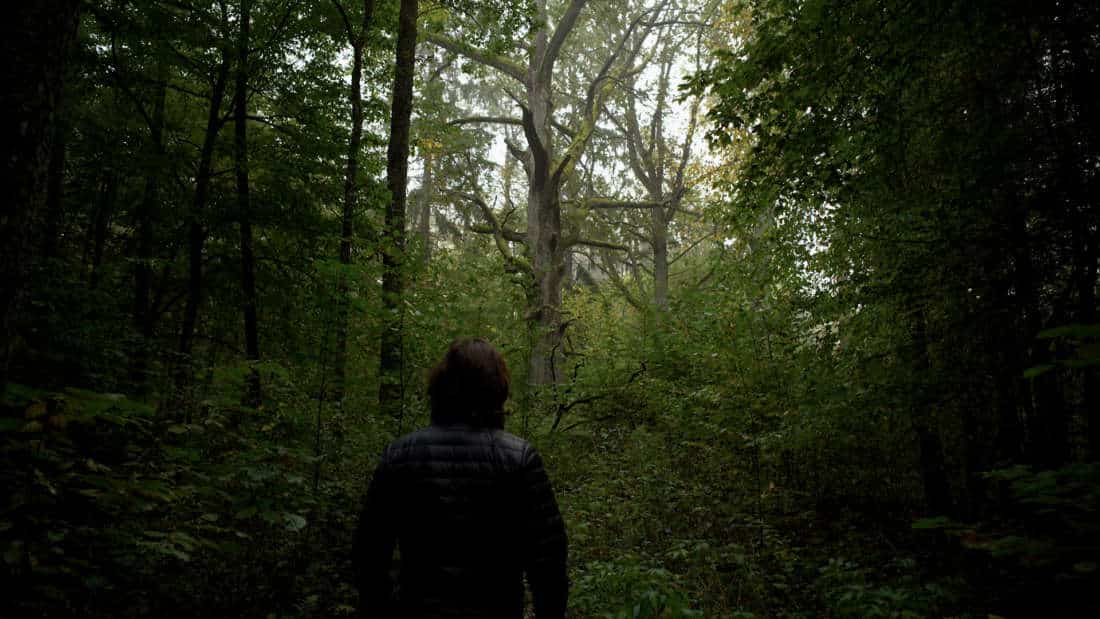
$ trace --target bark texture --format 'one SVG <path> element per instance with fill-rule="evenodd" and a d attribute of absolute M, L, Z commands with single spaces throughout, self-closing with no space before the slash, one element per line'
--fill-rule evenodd
<path fill-rule="evenodd" d="M 403 265 L 405 249 L 405 219 L 410 126 L 412 107 L 418 4 L 418 0 L 401 0 L 399 15 L 395 73 L 391 112 L 390 133 L 387 154 L 387 185 L 392 196 L 386 210 L 383 235 L 383 326 L 380 345 L 380 369 L 379 406 L 382 413 L 399 418 L 402 412 L 403 330 Z"/>
<path fill-rule="evenodd" d="M 337 283 L 338 313 L 335 329 L 333 400 L 343 402 L 345 392 L 347 359 L 347 346 L 350 312 L 350 290 L 347 271 L 353 261 L 354 222 L 358 207 L 359 183 L 358 179 L 363 123 L 361 83 L 362 79 L 364 47 L 368 30 L 373 17 L 374 0 L 364 0 L 362 20 L 358 33 L 353 30 L 345 11 L 338 1 L 333 0 L 344 20 L 349 42 L 352 48 L 352 70 L 349 97 L 351 124 L 345 172 L 339 256 L 342 267 Z"/>
<path fill-rule="evenodd" d="M 76 0 L 52 0 L 48 1 L 15 3 L 7 8 L 0 44 L 5 62 L 5 86 L 0 98 L 4 119 L 2 141 L 5 151 L 3 159 L 3 189 L 5 198 L 0 206 L 0 400 L 6 392 L 10 354 L 17 335 L 15 310 L 27 273 L 30 231 L 45 204 L 52 147 L 51 130 L 61 108 L 65 71 L 75 42 L 82 3 Z"/>
<path fill-rule="evenodd" d="M 240 236 L 240 254 L 246 353 L 247 360 L 256 365 L 260 360 L 255 264 L 250 197 L 247 142 L 247 114 L 248 72 L 251 20 L 251 0 L 241 0 L 239 25 L 238 48 L 234 98 L 235 131 L 234 136 L 234 156 Z M 260 375 L 254 366 L 248 373 L 244 402 L 248 407 L 259 408 L 262 398 Z"/>
<path fill-rule="evenodd" d="M 189 257 L 188 292 L 180 333 L 179 352 L 185 356 L 191 354 L 198 316 L 204 292 L 203 256 L 206 239 L 204 216 L 210 192 L 213 156 L 218 134 L 223 124 L 221 116 L 229 76 L 230 60 L 228 49 L 223 49 L 222 58 L 213 81 L 206 128 L 196 175 L 196 184 L 192 208 L 189 218 L 188 247 Z"/>

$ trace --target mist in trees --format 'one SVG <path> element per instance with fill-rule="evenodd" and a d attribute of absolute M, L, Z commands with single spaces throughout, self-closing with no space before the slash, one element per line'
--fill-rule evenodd
<path fill-rule="evenodd" d="M 10 6 L 5 23 L 5 202 L 0 218 L 0 445 L 6 501 L 0 507 L 0 545 L 10 616 L 343 616 L 357 613 L 347 553 L 359 503 L 380 450 L 396 436 L 429 423 L 424 377 L 454 337 L 485 336 L 507 356 L 513 380 L 507 428 L 539 445 L 570 534 L 571 614 L 579 617 L 1072 616 L 1095 614 L 1100 524 L 1100 327 L 1097 303 L 1100 227 L 1096 83 L 1100 12 L 1092 3 L 733 0 L 325 0 L 48 1 Z"/>

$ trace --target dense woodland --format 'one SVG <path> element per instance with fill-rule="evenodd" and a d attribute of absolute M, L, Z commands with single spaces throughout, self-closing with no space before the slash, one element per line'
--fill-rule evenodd
<path fill-rule="evenodd" d="M 1098 316 L 1100 5 L 1087 0 L 614 0 L 48 0 L 4 7 L 4 199 L 0 225 L 0 542 L 4 617 L 331 617 L 357 613 L 348 557 L 359 504 L 379 453 L 392 438 L 428 423 L 425 374 L 456 336 L 485 336 L 505 353 L 514 377 L 507 427 L 542 450 L 569 530 L 573 617 L 1074 617 L 1100 614 L 1100 320 Z"/>

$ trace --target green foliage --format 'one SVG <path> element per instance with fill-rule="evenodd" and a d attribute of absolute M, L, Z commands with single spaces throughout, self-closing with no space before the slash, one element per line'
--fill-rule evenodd
<path fill-rule="evenodd" d="M 641 565 L 626 556 L 616 561 L 608 563 L 597 561 L 586 564 L 576 579 L 571 602 L 578 611 L 587 615 L 597 615 L 617 619 L 652 619 L 662 617 L 687 617 L 702 616 L 701 612 L 692 610 L 687 598 L 677 585 L 672 574 L 661 568 Z"/>
<path fill-rule="evenodd" d="M 885 580 L 883 570 L 861 568 L 857 563 L 836 557 L 820 568 L 820 577 L 817 584 L 821 591 L 831 616 L 842 617 L 875 617 L 912 618 L 943 615 L 955 601 L 949 589 L 935 583 L 921 584 L 911 575 L 914 568 L 913 560 L 899 560 L 886 567 L 887 572 L 898 572 L 889 579 L 890 584 L 874 584 Z"/>
<path fill-rule="evenodd" d="M 642 82 L 606 100 L 600 123 L 581 125 L 581 99 L 636 4 L 588 2 L 557 66 L 554 86 L 561 144 L 579 126 L 592 141 L 563 182 L 563 238 L 586 273 L 564 292 L 560 384 L 530 388 L 525 371 L 537 336 L 521 242 L 498 245 L 473 230 L 483 214 L 446 190 L 483 183 L 517 234 L 524 229 L 520 173 L 495 161 L 501 133 L 451 122 L 476 110 L 511 115 L 511 101 L 485 100 L 484 69 L 433 47 L 417 85 L 413 179 L 431 159 L 436 186 L 413 189 L 409 219 L 433 215 L 405 264 L 401 416 L 377 415 L 381 256 L 395 250 L 378 232 L 389 195 L 382 180 L 396 2 L 379 2 L 365 46 L 363 140 L 350 265 L 339 259 L 348 123 L 346 31 L 334 4 L 255 1 L 248 136 L 262 361 L 244 360 L 240 236 L 228 100 L 209 110 L 224 52 L 235 72 L 239 4 L 196 1 L 183 10 L 172 2 L 87 3 L 57 136 L 64 158 L 45 173 L 62 188 L 49 212 L 37 213 L 31 276 L 12 319 L 11 377 L 0 413 L 0 572 L 12 590 L 3 612 L 15 616 L 349 616 L 357 610 L 346 550 L 373 459 L 394 436 L 428 422 L 425 376 L 454 337 L 483 336 L 503 351 L 513 374 L 507 427 L 537 443 L 553 479 L 570 536 L 574 617 L 892 617 L 1050 614 L 1053 603 L 1095 611 L 1100 503 L 1098 409 L 1096 139 L 1097 8 L 1085 3 L 733 0 L 685 8 L 701 34 L 665 23 L 659 43 L 633 60 L 641 77 L 648 57 L 712 42 L 683 90 L 708 97 L 712 155 L 686 167 L 693 186 L 667 231 L 672 264 L 668 308 L 654 308 L 649 209 L 600 218 L 578 204 L 591 192 L 629 196 L 623 172 L 635 166 L 616 132 L 663 104 Z M 489 1 L 426 5 L 422 28 L 492 53 L 521 57 L 537 19 L 536 3 Z M 180 345 L 194 230 L 203 235 L 195 342 Z M 656 123 L 636 153 L 669 176 L 678 146 Z M 342 335 L 349 349 L 343 400 L 332 397 L 333 350 Z M 197 205 L 200 155 L 213 112 L 207 202 Z M 261 407 L 242 406 L 247 381 L 258 374 L 264 387 Z M 151 115 L 163 89 L 165 119 L 159 129 Z M 599 88 L 619 88 L 635 77 L 616 74 Z M 549 2 L 551 25 L 568 3 Z M 342 1 L 355 25 L 360 5 Z"/>

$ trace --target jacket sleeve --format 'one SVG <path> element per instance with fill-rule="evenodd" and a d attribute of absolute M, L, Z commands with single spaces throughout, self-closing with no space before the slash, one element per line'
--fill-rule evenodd
<path fill-rule="evenodd" d="M 524 525 L 522 532 L 523 564 L 534 602 L 536 619 L 559 619 L 565 616 L 568 595 L 567 556 L 567 539 L 563 521 L 541 457 L 533 447 L 528 447 L 523 460 L 520 495 L 523 499 Z"/>
<path fill-rule="evenodd" d="M 389 617 L 392 611 L 390 607 L 393 591 L 393 584 L 389 573 L 396 541 L 396 531 L 394 511 L 398 497 L 394 496 L 394 485 L 391 472 L 386 465 L 386 459 L 385 455 L 375 472 L 368 489 L 353 541 L 352 560 L 355 571 L 355 582 L 360 594 L 360 617 Z"/>

